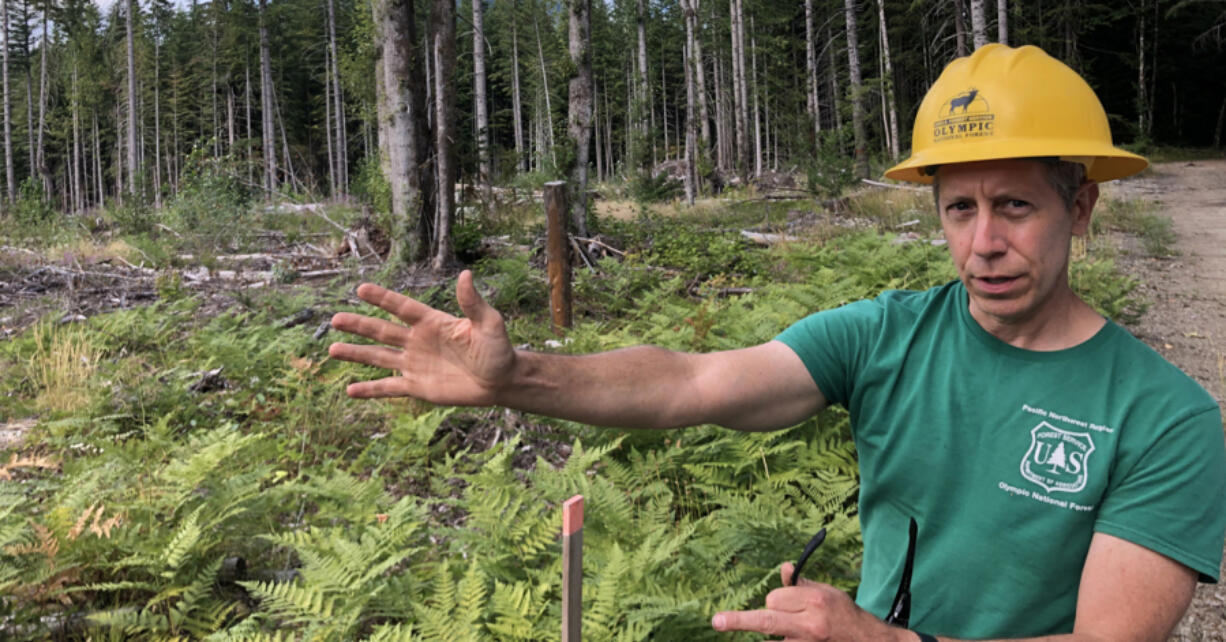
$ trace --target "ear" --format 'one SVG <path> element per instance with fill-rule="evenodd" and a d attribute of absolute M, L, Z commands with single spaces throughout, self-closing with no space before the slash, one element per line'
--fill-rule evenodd
<path fill-rule="evenodd" d="M 1098 182 L 1086 181 L 1079 188 L 1071 208 L 1072 222 L 1072 235 L 1077 236 L 1083 236 L 1088 231 L 1094 207 L 1099 197 L 1100 193 Z"/>

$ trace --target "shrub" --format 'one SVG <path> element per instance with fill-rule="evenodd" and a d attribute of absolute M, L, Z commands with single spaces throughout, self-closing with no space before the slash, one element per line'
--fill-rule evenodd
<path fill-rule="evenodd" d="M 847 188 L 857 183 L 853 168 L 854 158 L 846 153 L 841 142 L 847 134 L 838 130 L 826 130 L 821 133 L 811 163 L 805 167 L 806 185 L 808 191 L 823 198 L 837 198 Z"/>
<path fill-rule="evenodd" d="M 358 163 L 350 184 L 350 193 L 360 201 L 372 207 L 376 212 L 389 213 L 391 209 L 391 187 L 383 173 L 378 156 L 370 155 L 361 159 Z"/>
<path fill-rule="evenodd" d="M 253 194 L 240 178 L 241 160 L 233 156 L 213 157 L 202 147 L 198 147 L 187 157 L 180 184 L 180 190 L 170 202 L 166 212 L 168 222 L 188 240 L 186 244 L 200 251 L 212 248 L 223 248 L 242 240 L 241 231 L 246 227 L 240 224 L 248 210 Z"/>

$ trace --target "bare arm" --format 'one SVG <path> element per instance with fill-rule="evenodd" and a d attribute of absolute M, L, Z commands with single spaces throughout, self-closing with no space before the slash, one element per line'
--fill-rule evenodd
<path fill-rule="evenodd" d="M 1133 543 L 1097 532 L 1093 537 L 1082 574 L 1073 634 L 1025 638 L 1025 642 L 1161 642 L 1167 638 L 1191 602 L 1197 577 L 1194 571 L 1160 554 Z M 765 610 L 718 613 L 713 618 L 713 627 L 718 631 L 745 630 L 785 636 L 787 640 L 806 641 L 878 640 L 900 642 L 920 642 L 916 633 L 888 625 L 859 608 L 845 594 L 831 586 L 802 580 L 800 586 L 779 588 L 768 595 Z M 780 572 L 787 583 L 792 564 L 784 564 Z M 940 637 L 941 642 L 957 642 L 954 638 Z"/>
<path fill-rule="evenodd" d="M 409 298 L 367 283 L 358 288 L 359 297 L 396 315 L 408 326 L 343 312 L 333 317 L 334 328 L 373 339 L 390 347 L 335 343 L 329 348 L 332 357 L 399 371 L 397 376 L 351 384 L 346 392 L 355 398 L 409 396 L 447 405 L 500 405 L 541 414 L 605 426 L 664 428 L 713 423 L 743 430 L 774 430 L 796 424 L 826 404 L 800 359 L 786 346 L 776 341 L 745 349 L 705 354 L 689 354 L 645 346 L 583 356 L 556 355 L 516 350 L 510 344 L 501 315 L 476 294 L 470 272 L 463 272 L 457 282 L 457 299 L 466 318 L 456 318 Z"/>

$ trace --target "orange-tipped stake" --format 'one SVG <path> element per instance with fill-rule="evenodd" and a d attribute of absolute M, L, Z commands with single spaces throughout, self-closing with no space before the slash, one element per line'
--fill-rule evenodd
<path fill-rule="evenodd" d="M 575 495 L 563 504 L 563 526 L 562 530 L 563 552 L 562 642 L 581 642 L 582 553 L 582 542 L 584 511 L 584 499 L 582 495 Z"/>

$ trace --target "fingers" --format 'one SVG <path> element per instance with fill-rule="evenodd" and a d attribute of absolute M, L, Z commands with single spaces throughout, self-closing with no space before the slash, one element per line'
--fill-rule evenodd
<path fill-rule="evenodd" d="M 384 320 L 351 313 L 336 313 L 332 318 L 331 325 L 335 329 L 369 338 L 387 345 L 403 345 L 408 338 L 409 330 L 404 326 Z"/>
<path fill-rule="evenodd" d="M 801 625 L 800 619 L 793 615 L 767 609 L 746 611 L 734 611 L 717 613 L 712 619 L 712 627 L 718 631 L 752 631 L 774 636 L 795 637 L 803 636 L 805 632 Z"/>
<path fill-rule="evenodd" d="M 349 397 L 357 399 L 378 398 L 410 396 L 404 378 L 396 376 L 370 381 L 354 383 L 347 386 L 346 392 Z"/>
<path fill-rule="evenodd" d="M 394 315 L 409 325 L 415 324 L 431 312 L 435 312 L 434 308 L 410 298 L 387 289 L 370 283 L 363 283 L 357 288 L 358 297 L 383 309 Z"/>
<path fill-rule="evenodd" d="M 329 348 L 329 356 L 340 360 L 364 364 L 376 367 L 395 370 L 401 368 L 403 364 L 401 351 L 379 346 L 359 345 L 343 343 L 333 343 Z"/>
<path fill-rule="evenodd" d="M 466 269 L 458 276 L 456 290 L 457 301 L 463 314 L 479 327 L 486 328 L 489 324 L 500 320 L 500 316 L 497 311 L 484 300 L 477 291 L 474 285 L 472 272 Z"/>
<path fill-rule="evenodd" d="M 765 604 L 767 609 L 785 612 L 798 612 L 815 605 L 815 601 L 820 603 L 820 598 L 815 599 L 813 589 L 808 587 L 784 587 L 770 592 L 767 596 Z"/>

